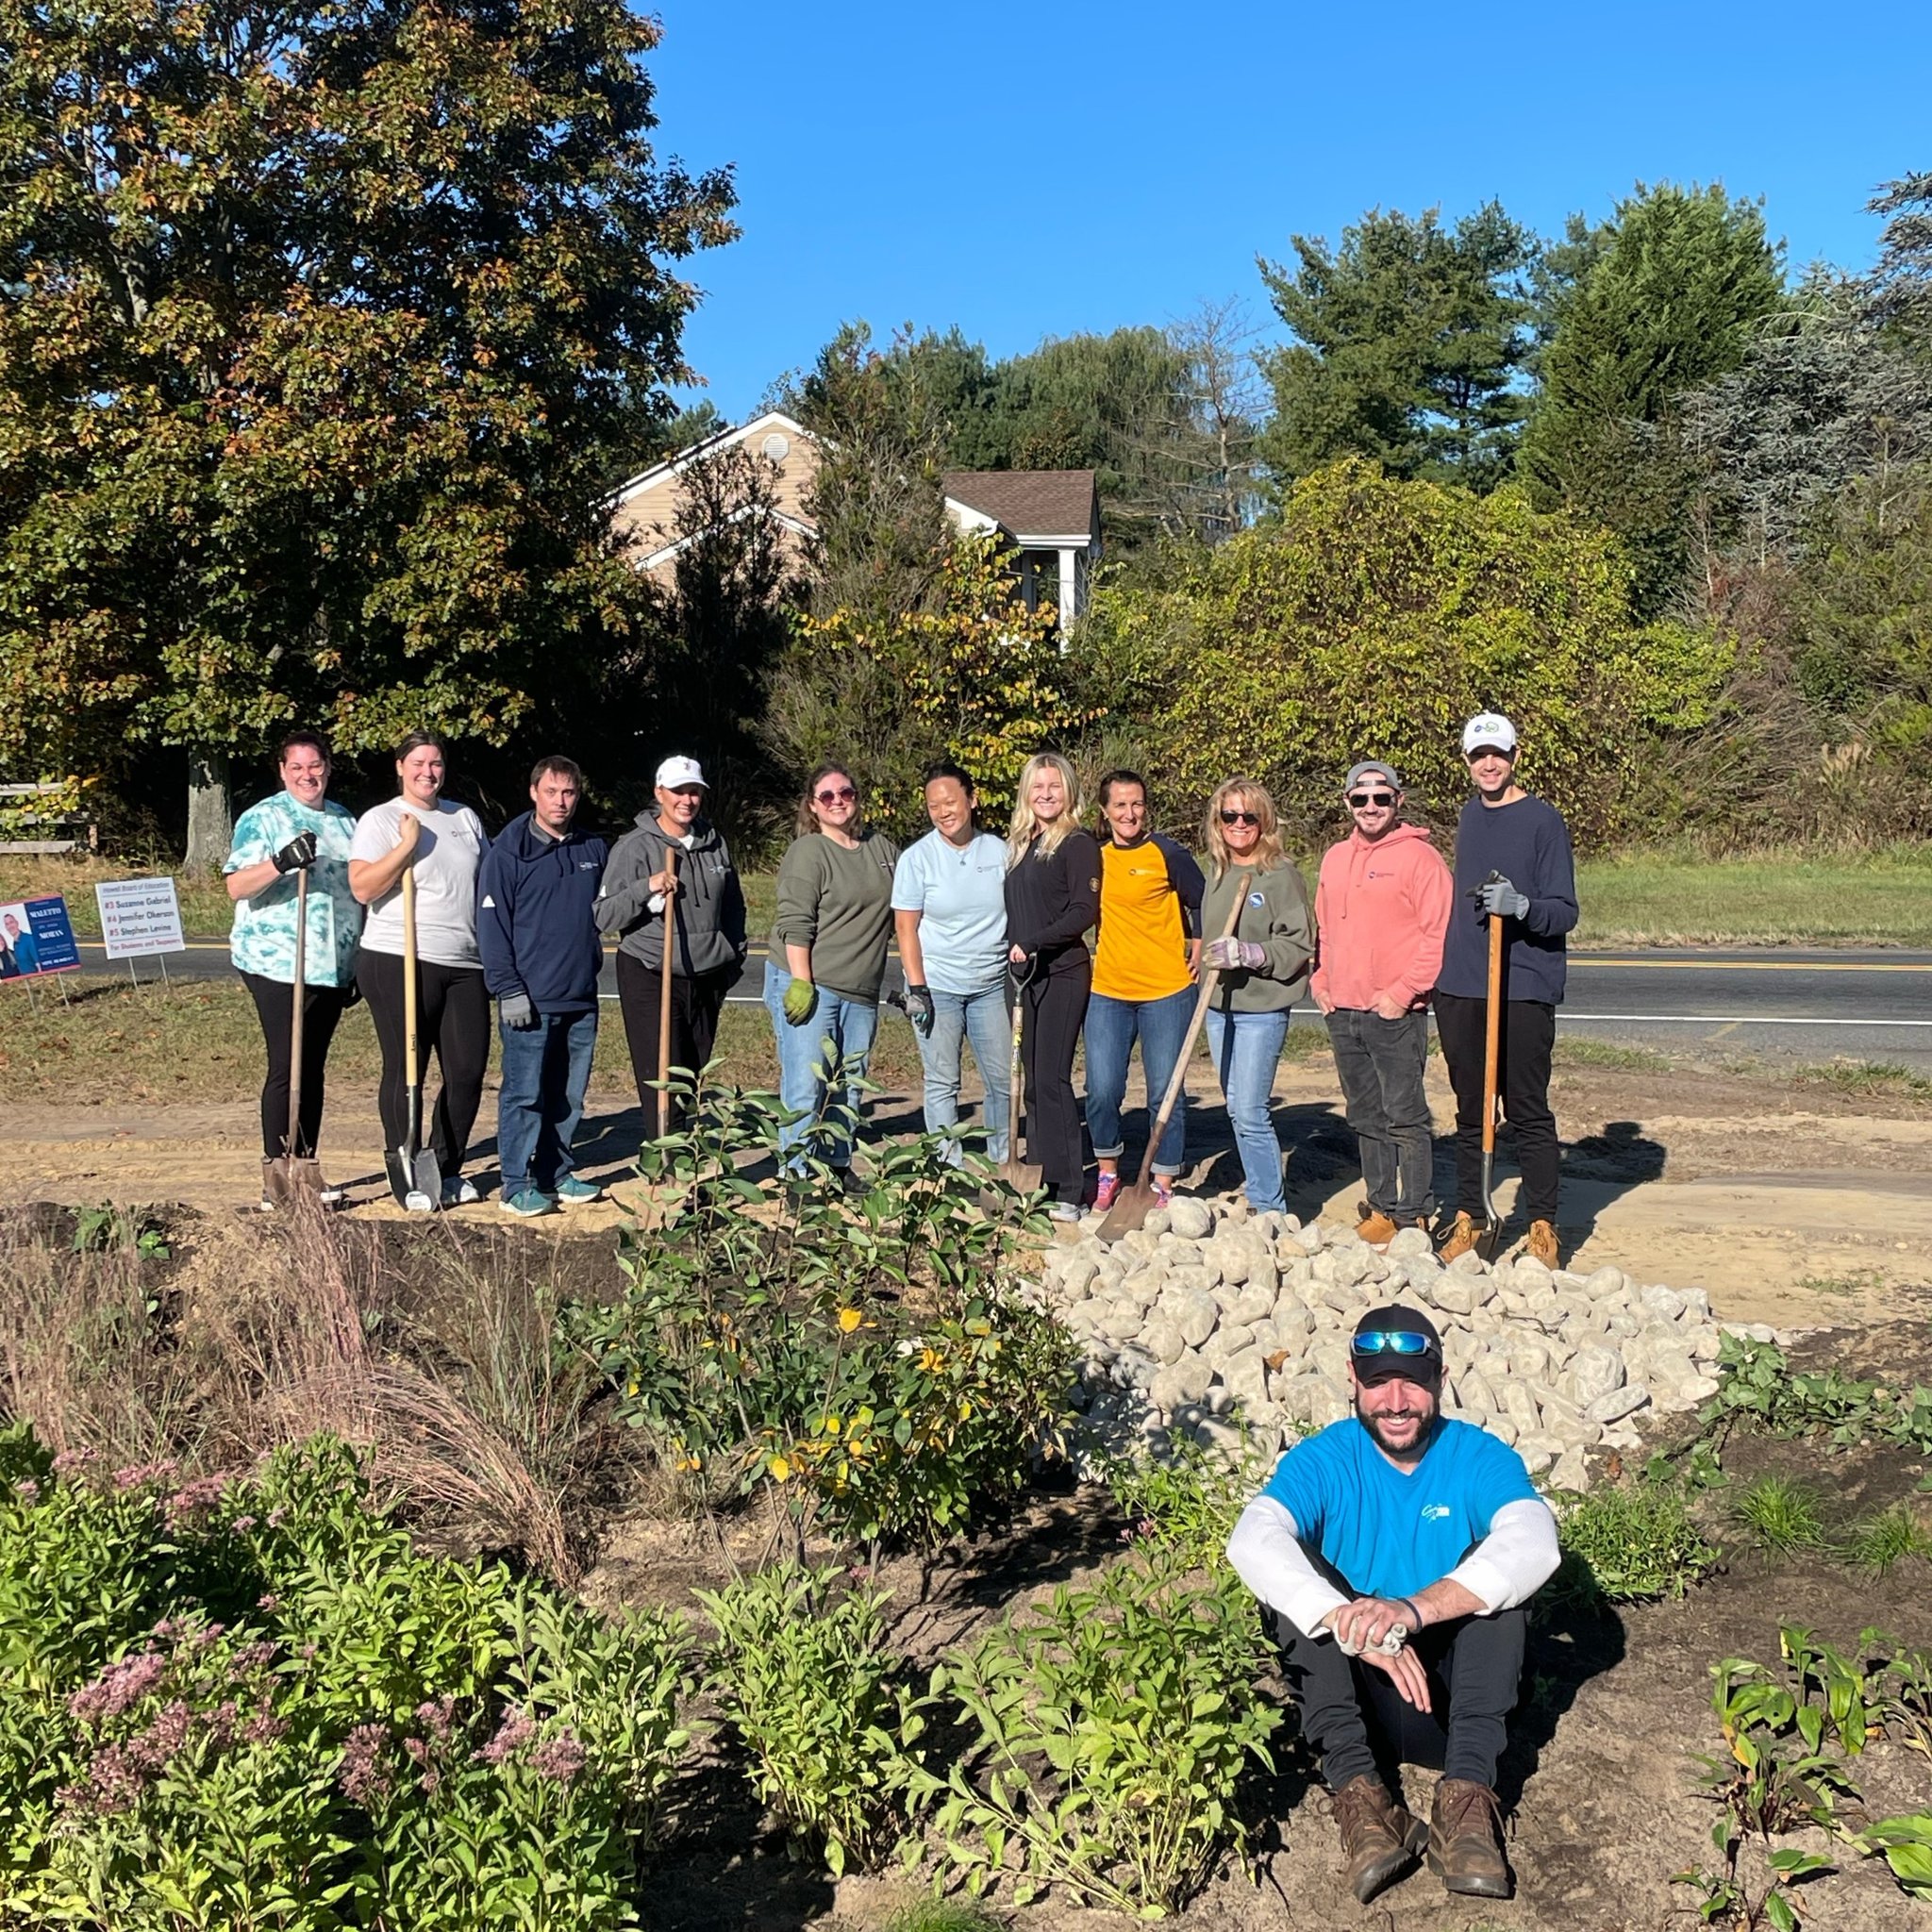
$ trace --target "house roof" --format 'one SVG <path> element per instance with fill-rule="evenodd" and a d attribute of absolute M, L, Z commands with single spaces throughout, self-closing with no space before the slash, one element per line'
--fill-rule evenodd
<path fill-rule="evenodd" d="M 783 412 L 771 409 L 737 426 L 725 425 L 698 442 L 653 465 L 621 484 L 610 498 L 614 505 L 621 505 L 667 475 L 675 475 L 694 461 L 722 453 L 758 433 L 782 435 L 793 442 L 809 435 L 803 425 Z"/>
<path fill-rule="evenodd" d="M 945 496 L 995 521 L 1017 538 L 1049 535 L 1086 538 L 1092 528 L 1095 495 L 1095 475 L 1092 470 L 950 472 L 941 478 Z"/>

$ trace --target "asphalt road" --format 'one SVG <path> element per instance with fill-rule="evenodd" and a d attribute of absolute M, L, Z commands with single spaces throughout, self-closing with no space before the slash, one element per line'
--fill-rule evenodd
<path fill-rule="evenodd" d="M 1567 1035 L 1677 1051 L 1711 1050 L 1811 1062 L 1841 1058 L 1899 1063 L 1932 1075 L 1932 952 L 1686 949 L 1572 953 L 1567 1001 L 1559 1010 L 1559 1031 Z M 170 974 L 187 978 L 227 977 L 230 972 L 225 940 L 197 939 L 166 961 Z M 758 1002 L 762 958 L 755 953 L 731 997 L 736 1002 Z M 80 942 L 87 970 L 126 973 L 126 964 L 109 967 L 97 941 Z M 158 961 L 136 962 L 143 981 L 158 976 Z M 613 970 L 606 963 L 604 996 L 615 1000 Z M 889 963 L 889 985 L 898 985 L 896 961 Z"/>

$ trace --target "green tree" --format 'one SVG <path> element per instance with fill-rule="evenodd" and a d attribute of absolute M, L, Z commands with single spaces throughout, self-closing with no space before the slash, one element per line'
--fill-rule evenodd
<path fill-rule="evenodd" d="M 1618 533 L 1637 561 L 1639 609 L 1660 609 L 1683 575 L 1687 551 L 1687 510 L 1694 481 L 1694 467 L 1677 434 L 1676 397 L 1740 366 L 1760 321 L 1779 308 L 1784 296 L 1780 246 L 1769 242 L 1759 204 L 1728 198 L 1722 187 L 1640 186 L 1620 206 L 1602 247 L 1580 238 L 1595 258 L 1561 305 L 1553 336 L 1541 359 L 1541 390 L 1523 441 L 1519 462 L 1539 506 L 1567 505 Z"/>
<path fill-rule="evenodd" d="M 496 743 L 639 611 L 636 576 L 612 554 L 597 487 L 610 475 L 610 435 L 664 379 L 682 375 L 678 332 L 696 293 L 670 264 L 729 236 L 730 180 L 656 161 L 647 55 L 658 30 L 614 0 L 502 8 L 478 0 L 201 5 L 116 0 L 90 8 L 0 0 L 0 762 L 28 769 L 106 769 L 149 743 L 186 746 L 200 785 L 191 807 L 191 862 L 210 863 L 225 844 L 225 761 L 293 720 L 320 723 L 351 750 L 424 724 Z"/>
<path fill-rule="evenodd" d="M 1869 286 L 1876 319 L 1894 331 L 1905 343 L 1921 355 L 1932 356 L 1932 172 L 1922 172 L 1884 184 L 1868 205 L 1868 211 L 1888 216 L 1879 261 Z"/>
<path fill-rule="evenodd" d="M 1274 476 L 1286 482 L 1350 453 L 1372 458 L 1395 475 L 1457 481 L 1483 491 L 1507 476 L 1524 405 L 1517 375 L 1531 344 L 1527 275 L 1538 256 L 1537 240 L 1492 201 L 1446 229 L 1433 208 L 1418 218 L 1373 209 L 1332 250 L 1323 238 L 1292 237 L 1298 266 L 1258 262 L 1276 312 L 1296 341 L 1263 359 L 1274 399 L 1274 417 L 1262 441 Z"/>

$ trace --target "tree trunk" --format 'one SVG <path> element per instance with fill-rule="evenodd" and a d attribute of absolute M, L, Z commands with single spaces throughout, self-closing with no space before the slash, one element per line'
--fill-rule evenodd
<path fill-rule="evenodd" d="M 220 870 L 230 848 L 232 826 L 229 788 L 229 761 L 225 753 L 190 754 L 188 828 L 184 866 L 189 873 L 213 874 Z"/>

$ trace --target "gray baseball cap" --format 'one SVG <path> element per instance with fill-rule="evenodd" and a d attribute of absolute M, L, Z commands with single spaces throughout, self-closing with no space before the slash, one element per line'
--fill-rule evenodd
<path fill-rule="evenodd" d="M 1404 790 L 1400 775 L 1391 765 L 1380 760 L 1364 760 L 1354 764 L 1347 773 L 1342 788 L 1345 792 L 1353 790 L 1368 776 L 1381 776 L 1398 792 Z"/>

